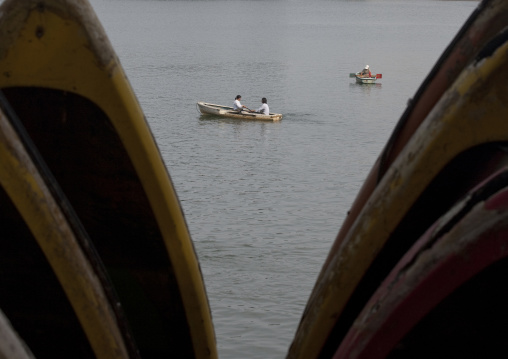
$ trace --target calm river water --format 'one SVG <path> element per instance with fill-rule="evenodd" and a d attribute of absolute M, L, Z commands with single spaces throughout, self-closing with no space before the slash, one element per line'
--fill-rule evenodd
<path fill-rule="evenodd" d="M 192 1 L 92 0 L 92 4 L 109 36 L 143 108 L 176 188 L 201 265 L 214 321 L 220 358 L 284 358 L 322 264 L 359 189 L 407 104 L 446 47 L 478 4 L 474 1 L 328 1 L 310 0 L 250 1 L 230 0 Z M 252 108 L 259 107 L 261 97 L 267 97 L 272 112 L 284 113 L 281 123 L 246 122 L 200 116 L 195 106 L 198 100 L 231 106 L 236 94 L 242 94 L 242 103 Z M 356 85 L 348 74 L 360 70 L 367 64 L 384 78 L 374 85 Z"/>

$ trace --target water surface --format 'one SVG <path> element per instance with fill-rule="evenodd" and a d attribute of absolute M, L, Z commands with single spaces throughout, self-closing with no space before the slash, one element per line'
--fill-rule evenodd
<path fill-rule="evenodd" d="M 93 5 L 122 63 L 144 110 L 177 191 L 201 265 L 214 321 L 220 358 L 283 358 L 286 354 L 319 271 L 352 202 L 407 104 L 442 53 L 479 2 L 473 1 L 314 1 L 309 0 L 253 1 L 227 0 L 193 1 L 92 0 Z M 244 105 L 257 109 L 262 97 L 267 97 L 272 112 L 282 113 L 284 117 L 280 123 L 249 122 L 200 116 L 195 106 L 198 100 L 230 106 L 238 93 Z M 360 70 L 367 64 L 384 78 L 374 85 L 357 85 L 348 74 Z"/>

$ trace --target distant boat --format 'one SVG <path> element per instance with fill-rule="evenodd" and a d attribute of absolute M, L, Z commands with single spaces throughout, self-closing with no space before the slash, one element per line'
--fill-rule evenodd
<path fill-rule="evenodd" d="M 244 111 L 239 112 L 235 110 L 231 107 L 208 103 L 202 102 L 198 102 L 197 104 L 199 111 L 203 114 L 213 115 L 230 118 L 248 120 L 275 121 L 280 121 L 282 118 L 282 114 L 271 113 L 267 115 L 259 113 Z"/>
<path fill-rule="evenodd" d="M 368 77 L 360 76 L 360 72 L 356 72 L 358 73 L 352 73 L 351 72 L 350 77 L 355 77 L 357 83 L 368 84 L 375 83 L 377 80 L 378 79 L 382 78 L 382 74 L 377 74 L 371 77 Z"/>

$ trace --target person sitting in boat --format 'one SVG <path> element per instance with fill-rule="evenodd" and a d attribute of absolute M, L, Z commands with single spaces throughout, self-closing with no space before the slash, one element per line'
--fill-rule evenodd
<path fill-rule="evenodd" d="M 241 112 L 245 107 L 246 109 L 248 108 L 240 103 L 241 97 L 241 95 L 237 95 L 234 102 L 233 106 L 233 110 Z"/>
<path fill-rule="evenodd" d="M 371 70 L 370 72 L 369 65 L 366 65 L 365 67 L 359 74 L 360 77 L 372 77 Z"/>
<path fill-rule="evenodd" d="M 262 103 L 261 107 L 259 107 L 259 109 L 254 112 L 262 114 L 266 115 L 269 115 L 269 108 L 267 104 L 267 99 L 263 97 L 261 101 Z"/>

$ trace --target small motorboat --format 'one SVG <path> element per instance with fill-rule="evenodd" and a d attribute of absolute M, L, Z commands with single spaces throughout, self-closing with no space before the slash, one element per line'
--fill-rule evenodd
<path fill-rule="evenodd" d="M 282 114 L 271 113 L 267 115 L 259 113 L 246 111 L 244 110 L 239 112 L 235 110 L 231 107 L 208 103 L 202 102 L 198 102 L 197 105 L 200 112 L 205 115 L 213 115 L 230 118 L 248 120 L 275 121 L 280 121 L 282 118 Z"/>

